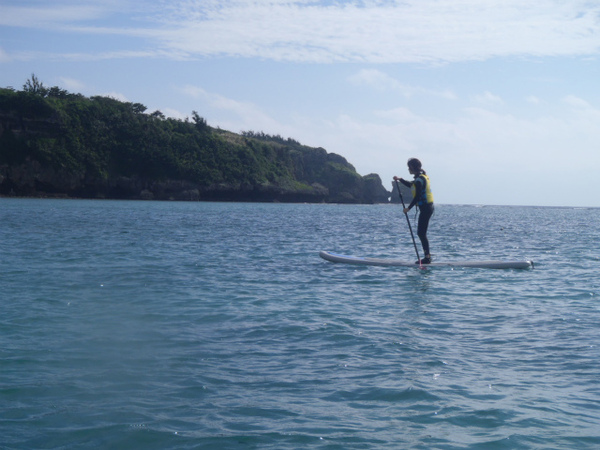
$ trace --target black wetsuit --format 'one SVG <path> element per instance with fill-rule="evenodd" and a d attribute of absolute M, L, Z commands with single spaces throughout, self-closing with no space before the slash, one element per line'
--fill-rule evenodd
<path fill-rule="evenodd" d="M 412 182 L 401 179 L 401 181 L 405 186 L 410 187 L 415 186 L 415 194 L 408 208 L 412 208 L 413 206 L 417 205 L 419 209 L 419 213 L 417 230 L 417 234 L 422 244 L 425 256 L 430 256 L 430 248 L 427 236 L 427 231 L 430 219 L 434 212 L 434 203 L 427 203 L 425 185 L 427 182 L 425 178 L 418 176 Z M 417 182 L 418 179 L 422 182 Z"/>

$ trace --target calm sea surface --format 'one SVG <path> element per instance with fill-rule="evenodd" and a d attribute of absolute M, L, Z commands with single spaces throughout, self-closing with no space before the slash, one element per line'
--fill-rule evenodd
<path fill-rule="evenodd" d="M 330 263 L 318 258 L 319 249 L 358 255 L 416 259 L 405 219 L 398 205 L 366 206 L 0 199 L 0 449 L 108 448 L 113 449 L 481 449 L 600 449 L 600 209 L 460 206 L 438 205 L 429 232 L 436 261 L 470 259 L 534 259 L 534 270 L 357 267 Z"/>

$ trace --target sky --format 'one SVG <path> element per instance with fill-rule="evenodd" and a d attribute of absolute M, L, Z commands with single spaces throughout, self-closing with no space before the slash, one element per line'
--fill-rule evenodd
<path fill-rule="evenodd" d="M 184 119 L 196 111 L 212 126 L 235 132 L 254 131 L 288 138 L 344 156 L 362 176 L 376 172 L 390 191 L 393 175 L 410 179 L 405 162 L 411 157 L 419 157 L 430 178 L 436 204 L 454 204 L 600 207 L 600 2 L 584 0 L 401 0 L 0 0 L 0 86 L 20 89 L 33 73 L 47 87 L 55 86 L 88 96 L 103 95 L 148 106 L 148 112 L 159 110 L 167 116 Z"/>

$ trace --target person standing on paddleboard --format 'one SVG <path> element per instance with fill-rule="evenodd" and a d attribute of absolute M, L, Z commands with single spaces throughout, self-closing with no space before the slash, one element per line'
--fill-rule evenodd
<path fill-rule="evenodd" d="M 427 233 L 429 222 L 434 212 L 434 201 L 429 179 L 422 167 L 422 163 L 417 158 L 410 158 L 407 163 L 409 172 L 414 176 L 414 180 L 410 181 L 394 176 L 394 181 L 399 181 L 404 185 L 411 188 L 413 198 L 409 206 L 404 209 L 405 215 L 416 205 L 419 209 L 417 234 L 422 244 L 425 256 L 420 262 L 422 264 L 431 264 L 431 259 L 430 248 Z M 419 260 L 415 263 L 419 264 Z"/>

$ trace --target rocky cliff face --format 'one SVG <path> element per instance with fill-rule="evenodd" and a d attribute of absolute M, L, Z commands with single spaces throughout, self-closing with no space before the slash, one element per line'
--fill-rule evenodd
<path fill-rule="evenodd" d="M 390 200 L 390 193 L 384 187 L 381 179 L 378 174 L 370 174 L 363 177 L 364 183 L 364 193 L 365 203 L 388 203 Z"/>
<path fill-rule="evenodd" d="M 207 186 L 184 180 L 155 180 L 123 176 L 111 177 L 105 180 L 91 178 L 82 173 L 76 173 L 45 166 L 34 160 L 28 160 L 18 165 L 0 165 L 0 195 L 11 196 L 78 198 L 127 199 L 153 200 L 212 201 L 289 202 L 324 203 L 388 203 L 390 193 L 384 189 L 378 175 L 373 174 L 357 178 L 347 185 L 338 185 L 332 180 L 327 187 L 316 182 L 303 188 L 286 188 L 268 183 L 255 185 L 219 183 Z"/>
<path fill-rule="evenodd" d="M 400 187 L 404 201 L 407 207 L 412 200 L 412 194 L 411 189 L 407 187 L 400 183 L 397 183 Z M 391 203 L 401 203 L 401 201 L 397 187 L 395 182 L 393 186 L 390 199 Z"/>

